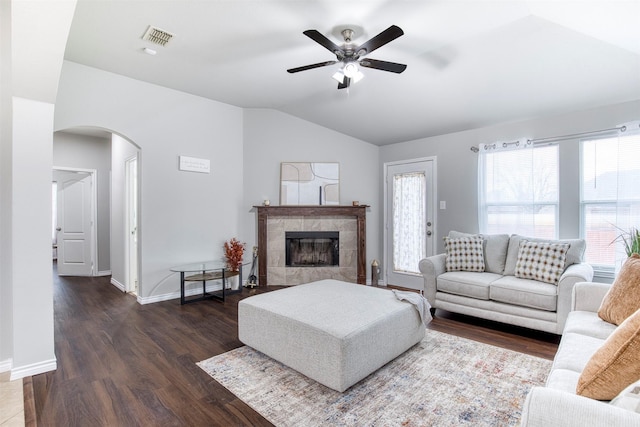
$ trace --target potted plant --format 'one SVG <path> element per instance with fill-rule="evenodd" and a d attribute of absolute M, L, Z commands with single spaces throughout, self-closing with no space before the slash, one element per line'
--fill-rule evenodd
<path fill-rule="evenodd" d="M 629 258 L 634 252 L 640 254 L 640 229 L 632 227 L 628 230 L 624 230 L 620 229 L 621 233 L 614 241 L 615 242 L 621 241 L 624 247 L 624 250 Z"/>

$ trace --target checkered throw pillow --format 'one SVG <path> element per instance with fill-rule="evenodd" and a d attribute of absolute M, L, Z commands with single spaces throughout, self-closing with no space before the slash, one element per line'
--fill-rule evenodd
<path fill-rule="evenodd" d="M 485 271 L 485 267 L 483 249 L 483 238 L 480 236 L 470 236 L 466 237 L 455 238 L 444 237 L 446 253 L 445 263 L 446 271 L 468 271 L 481 272 Z"/>
<path fill-rule="evenodd" d="M 564 271 L 567 252 L 571 244 L 565 243 L 531 242 L 522 239 L 519 246 L 518 256 L 515 271 L 515 276 L 524 279 L 531 279 L 552 284 L 556 284 Z"/>

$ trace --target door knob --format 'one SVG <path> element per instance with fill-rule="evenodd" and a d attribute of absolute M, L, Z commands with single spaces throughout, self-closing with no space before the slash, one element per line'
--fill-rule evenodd
<path fill-rule="evenodd" d="M 57 231 L 61 231 L 61 227 L 57 227 L 56 230 Z"/>

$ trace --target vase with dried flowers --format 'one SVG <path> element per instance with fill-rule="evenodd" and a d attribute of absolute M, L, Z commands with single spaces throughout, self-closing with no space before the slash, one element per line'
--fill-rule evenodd
<path fill-rule="evenodd" d="M 236 239 L 235 237 L 224 243 L 224 254 L 226 259 L 227 267 L 230 271 L 236 272 L 239 271 L 242 261 L 245 247 L 246 243 L 243 243 Z"/>

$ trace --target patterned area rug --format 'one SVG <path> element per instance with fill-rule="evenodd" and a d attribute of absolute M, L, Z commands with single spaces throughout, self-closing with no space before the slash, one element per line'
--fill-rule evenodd
<path fill-rule="evenodd" d="M 461 425 L 486 426 L 509 426 L 518 424 L 524 399 L 532 386 L 543 384 L 551 366 L 550 361 L 446 334 L 429 330 L 423 341 L 343 393 L 325 387 L 253 349 L 245 346 L 198 363 L 198 365 L 217 381 L 271 422 L 277 426 L 453 426 Z"/>

